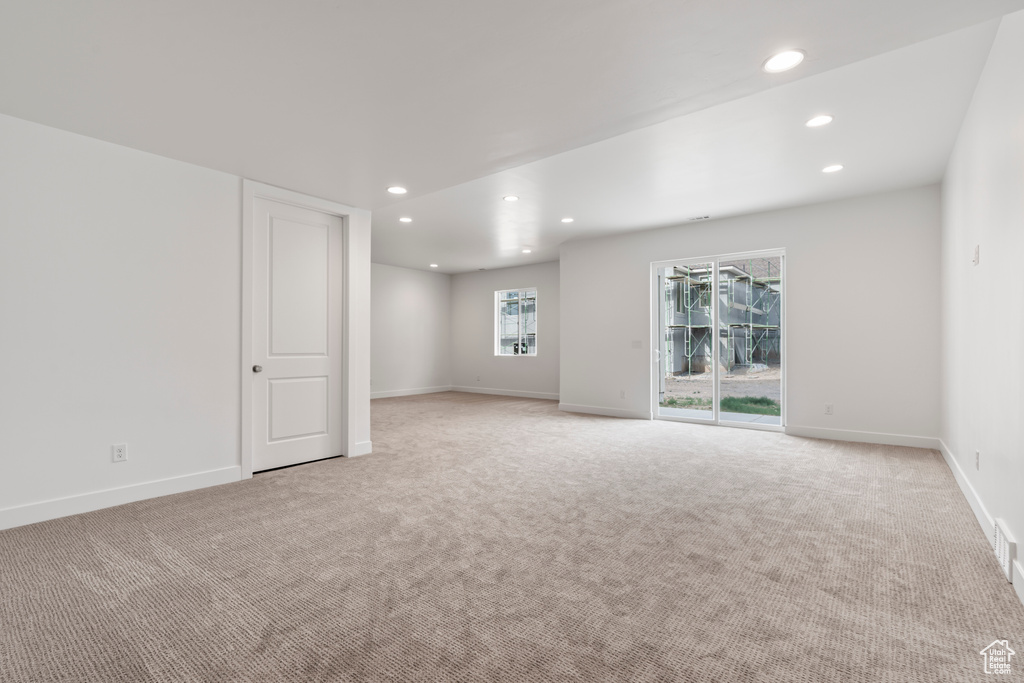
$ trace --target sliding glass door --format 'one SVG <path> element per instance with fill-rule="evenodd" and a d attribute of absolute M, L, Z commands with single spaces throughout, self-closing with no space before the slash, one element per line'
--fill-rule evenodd
<path fill-rule="evenodd" d="M 669 265 L 658 270 L 660 297 L 661 342 L 659 384 L 659 415 L 700 420 L 711 420 L 715 419 L 714 358 L 714 262 L 697 262 Z"/>
<path fill-rule="evenodd" d="M 721 350 L 719 366 L 719 419 L 723 422 L 739 422 L 781 426 L 782 396 L 781 255 L 720 260 L 718 266 L 719 337 Z"/>
<path fill-rule="evenodd" d="M 783 252 L 776 251 L 657 263 L 653 267 L 657 327 L 655 339 L 660 340 L 655 368 L 656 416 L 665 419 L 718 423 L 772 429 L 780 428 L 784 425 L 783 342 Z"/>

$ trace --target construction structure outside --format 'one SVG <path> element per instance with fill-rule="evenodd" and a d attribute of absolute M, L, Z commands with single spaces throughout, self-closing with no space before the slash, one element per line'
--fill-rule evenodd
<path fill-rule="evenodd" d="M 664 354 L 660 405 L 711 411 L 713 392 L 714 343 L 718 344 L 721 397 L 745 398 L 767 407 L 774 403 L 775 416 L 781 401 L 782 307 L 781 257 L 760 257 L 718 263 L 718 292 L 714 294 L 714 263 L 703 263 L 662 269 Z M 737 412 L 749 412 L 734 401 L 729 410 Z M 717 321 L 713 320 L 712 305 L 717 305 Z"/>

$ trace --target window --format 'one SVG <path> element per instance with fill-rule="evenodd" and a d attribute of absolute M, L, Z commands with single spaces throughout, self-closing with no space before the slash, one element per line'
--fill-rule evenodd
<path fill-rule="evenodd" d="M 526 355 L 536 355 L 537 350 L 536 339 L 537 317 L 537 288 L 495 291 L 496 326 L 495 341 L 495 354 L 501 356 Z"/>

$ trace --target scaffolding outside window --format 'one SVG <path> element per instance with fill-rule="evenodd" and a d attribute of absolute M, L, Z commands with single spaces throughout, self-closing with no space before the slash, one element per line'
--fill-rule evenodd
<path fill-rule="evenodd" d="M 495 353 L 501 356 L 536 355 L 537 349 L 537 288 L 527 288 L 523 289 L 495 291 L 496 313 Z"/>
<path fill-rule="evenodd" d="M 704 280 L 687 276 L 681 280 L 673 281 L 674 292 L 665 294 L 675 300 L 675 314 L 684 315 L 696 306 L 698 308 L 708 308 L 711 304 L 710 276 L 706 275 Z"/>

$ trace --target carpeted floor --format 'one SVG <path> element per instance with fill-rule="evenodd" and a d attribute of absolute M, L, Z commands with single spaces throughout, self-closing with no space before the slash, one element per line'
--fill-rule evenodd
<path fill-rule="evenodd" d="M 570 415 L 548 401 L 450 393 L 373 401 L 373 456 L 336 459 L 259 475 L 251 480 L 0 532 L 0 679 L 6 683 L 61 681 L 267 681 L 521 682 L 600 681 L 983 681 L 981 650 L 999 636 L 1024 653 L 1024 609 L 1005 580 L 950 472 L 935 451 L 831 442 L 747 430 Z"/>

